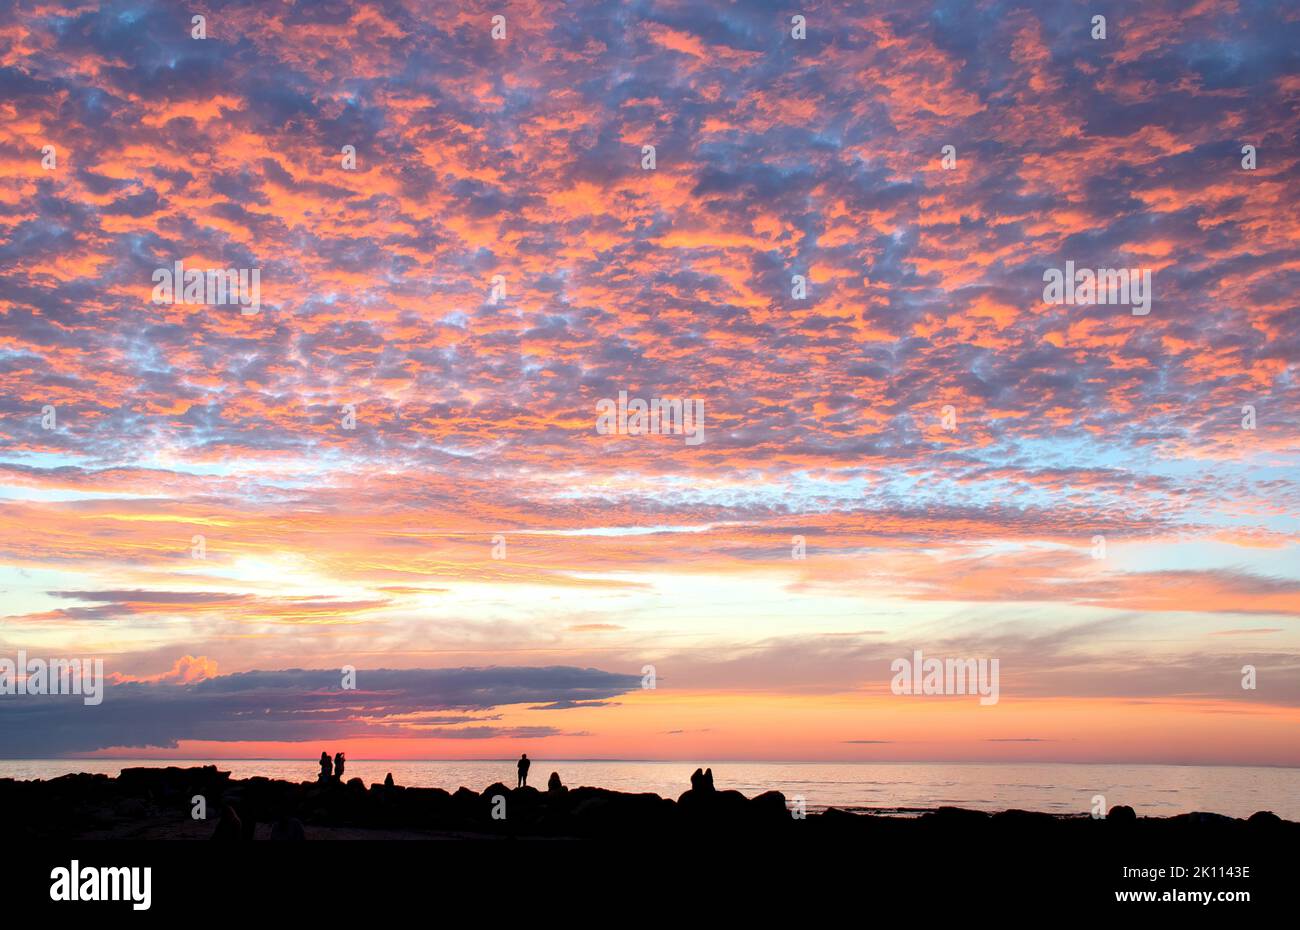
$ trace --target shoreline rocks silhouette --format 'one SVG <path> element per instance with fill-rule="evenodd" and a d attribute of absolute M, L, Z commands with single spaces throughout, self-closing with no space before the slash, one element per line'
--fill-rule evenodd
<path fill-rule="evenodd" d="M 1106 820 L 1014 810 L 991 813 L 945 806 L 906 817 L 831 809 L 795 819 L 782 792 L 769 790 L 749 799 L 738 791 L 715 788 L 712 770 L 692 773 L 691 787 L 674 800 L 650 793 L 625 793 L 597 787 L 565 787 L 556 772 L 544 792 L 532 787 L 510 788 L 498 781 L 482 791 L 401 786 L 390 782 L 366 786 L 361 780 L 288 782 L 259 777 L 238 780 L 212 766 L 127 769 L 114 779 L 106 775 L 72 774 L 49 780 L 0 779 L 0 813 L 17 839 L 219 839 L 236 841 L 344 838 L 563 838 L 664 839 L 703 836 L 824 842 L 1013 843 L 1130 845 L 1147 840 L 1171 848 L 1192 840 L 1248 848 L 1264 843 L 1300 846 L 1300 825 L 1263 810 L 1244 820 L 1200 811 L 1167 818 L 1140 817 L 1128 806 L 1115 806 Z M 192 817 L 200 797 L 207 817 Z"/>

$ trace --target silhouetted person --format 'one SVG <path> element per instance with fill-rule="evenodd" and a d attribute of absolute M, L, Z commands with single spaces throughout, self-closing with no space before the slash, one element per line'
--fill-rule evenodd
<path fill-rule="evenodd" d="M 218 823 L 211 837 L 212 840 L 240 840 L 243 836 L 243 828 L 240 819 L 232 806 L 225 805 Z"/>
<path fill-rule="evenodd" d="M 339 783 L 342 783 L 345 764 L 345 757 L 344 753 L 340 752 L 334 756 L 334 780 Z"/>
<path fill-rule="evenodd" d="M 567 790 L 563 784 L 557 772 L 552 772 L 548 782 L 548 792 L 553 793 L 560 793 Z"/>
<path fill-rule="evenodd" d="M 526 786 L 527 774 L 531 763 L 528 759 L 525 752 L 521 757 L 517 764 L 518 774 L 518 787 L 522 787 Z"/>
<path fill-rule="evenodd" d="M 390 788 L 394 787 L 394 780 L 391 771 L 389 774 L 388 772 L 384 781 L 384 785 L 386 788 Z"/>
<path fill-rule="evenodd" d="M 332 763 L 328 752 L 322 751 L 319 763 L 320 767 L 319 781 L 322 783 L 328 783 L 331 778 L 331 773 Z"/>
<path fill-rule="evenodd" d="M 692 791 L 697 794 L 707 794 L 715 791 L 711 768 L 703 771 L 697 768 L 690 778 Z"/>

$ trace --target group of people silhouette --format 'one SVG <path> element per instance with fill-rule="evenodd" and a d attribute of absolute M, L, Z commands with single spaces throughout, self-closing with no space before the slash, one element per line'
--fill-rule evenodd
<path fill-rule="evenodd" d="M 320 767 L 319 782 L 324 783 L 334 782 L 338 784 L 342 782 L 345 764 L 345 755 L 341 751 L 333 757 L 332 763 L 328 752 L 322 751 L 319 763 Z"/>
<path fill-rule="evenodd" d="M 327 751 L 322 751 L 319 762 L 320 770 L 318 779 L 320 783 L 342 783 L 346 759 L 344 753 L 340 752 L 335 755 L 332 760 Z M 517 763 L 518 779 L 518 787 L 526 787 L 528 771 L 531 763 L 525 752 Z M 391 772 L 385 780 L 385 785 L 391 787 L 393 783 Z M 558 775 L 552 774 L 552 787 L 559 782 Z"/>
<path fill-rule="evenodd" d="M 213 840 L 253 840 L 258 820 L 271 821 L 270 839 L 275 840 L 302 840 L 306 838 L 303 823 L 289 812 L 281 812 L 278 816 L 268 817 L 256 807 L 252 808 L 252 815 L 242 818 L 233 805 L 225 804 L 220 819 L 212 835 Z M 339 784 L 343 782 L 346 760 L 343 752 L 336 753 L 332 759 L 328 752 L 322 751 L 319 761 L 320 771 L 318 780 L 322 784 Z M 697 768 L 690 777 L 691 789 L 696 795 L 716 792 L 712 770 Z M 525 752 L 516 763 L 518 776 L 517 787 L 525 789 L 531 762 Z M 546 790 L 551 796 L 562 795 L 569 790 L 563 783 L 558 772 L 551 772 Z M 379 795 L 380 799 L 393 797 L 396 786 L 393 774 L 389 771 L 383 782 L 384 791 Z M 354 788 L 361 781 L 354 777 Z M 333 791 L 328 791 L 329 795 L 338 795 Z"/>
<path fill-rule="evenodd" d="M 692 790 L 698 793 L 710 793 L 716 790 L 714 785 L 713 774 L 711 768 L 704 770 L 697 768 L 690 778 L 690 781 Z"/>
<path fill-rule="evenodd" d="M 517 788 L 527 787 L 527 777 L 531 762 L 525 752 L 517 762 L 518 781 Z M 552 772 L 548 781 L 548 792 L 555 793 L 567 791 L 557 772 Z"/>
<path fill-rule="evenodd" d="M 342 783 L 346 760 L 344 753 L 340 752 L 335 755 L 332 760 L 328 752 L 322 751 L 319 762 L 320 770 L 318 781 L 322 783 Z M 526 787 L 528 771 L 531 763 L 525 752 L 517 763 L 518 779 L 518 787 Z M 385 785 L 391 787 L 394 783 L 390 772 L 385 780 Z M 558 783 L 558 776 L 553 773 L 552 778 L 552 783 Z"/>
<path fill-rule="evenodd" d="M 321 784 L 342 783 L 346 760 L 343 752 L 336 753 L 332 760 L 328 752 L 322 751 L 319 762 L 320 770 L 318 780 Z M 517 763 L 518 782 L 517 787 L 527 787 L 527 778 L 531 762 L 524 752 Z M 548 791 L 558 792 L 567 790 L 562 783 L 558 773 L 552 772 L 548 784 Z M 697 787 L 697 779 L 701 782 L 707 777 L 709 789 L 712 790 L 712 772 L 701 773 L 698 769 L 691 779 L 692 787 Z M 393 775 L 389 773 L 384 780 L 385 787 L 390 788 L 394 787 Z"/>

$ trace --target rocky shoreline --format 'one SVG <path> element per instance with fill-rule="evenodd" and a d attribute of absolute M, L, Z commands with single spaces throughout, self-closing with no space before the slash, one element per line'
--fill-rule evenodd
<path fill-rule="evenodd" d="M 996 813 L 945 807 L 911 816 L 889 816 L 832 809 L 796 817 L 779 791 L 767 791 L 752 798 L 699 779 L 676 800 L 593 787 L 509 788 L 498 782 L 481 791 L 407 787 L 389 784 L 290 782 L 259 777 L 237 780 L 213 766 L 124 769 L 116 779 L 103 774 L 72 774 L 49 780 L 21 781 L 0 778 L 0 812 L 15 837 L 45 840 L 124 839 L 280 840 L 317 839 L 667 838 L 696 836 L 855 842 L 925 841 L 957 837 L 993 845 L 1024 842 L 1117 846 L 1147 839 L 1172 848 L 1203 843 L 1221 846 L 1300 845 L 1300 825 L 1261 811 L 1244 820 L 1211 813 L 1193 813 L 1165 818 L 1138 817 L 1130 807 L 1114 806 L 1105 820 L 1012 810 Z"/>

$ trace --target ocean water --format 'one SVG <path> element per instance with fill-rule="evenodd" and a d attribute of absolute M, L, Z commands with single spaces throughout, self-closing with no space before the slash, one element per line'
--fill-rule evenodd
<path fill-rule="evenodd" d="M 849 764 L 734 762 L 582 761 L 534 759 L 530 772 L 530 784 L 543 789 L 552 770 L 570 787 L 595 786 L 630 792 L 650 792 L 674 799 L 689 787 L 689 777 L 696 767 L 712 767 L 716 788 L 738 790 L 748 796 L 778 789 L 790 799 L 801 796 L 811 812 L 831 807 L 886 812 L 908 812 L 946 805 L 993 811 L 1015 808 L 1058 814 L 1088 814 L 1096 794 L 1104 795 L 1108 807 L 1126 803 L 1143 816 L 1166 816 L 1194 811 L 1209 811 L 1242 818 L 1267 809 L 1288 820 L 1300 821 L 1300 768 L 1098 764 Z M 213 764 L 239 778 L 257 776 L 296 781 L 314 780 L 319 770 L 315 760 L 0 760 L 0 778 L 47 779 L 72 772 L 117 773 L 126 767 Z M 462 785 L 479 792 L 497 780 L 511 787 L 516 778 L 514 760 L 485 761 L 348 760 L 344 777 L 359 777 L 368 784 L 380 782 L 391 771 L 397 784 L 454 790 Z"/>

